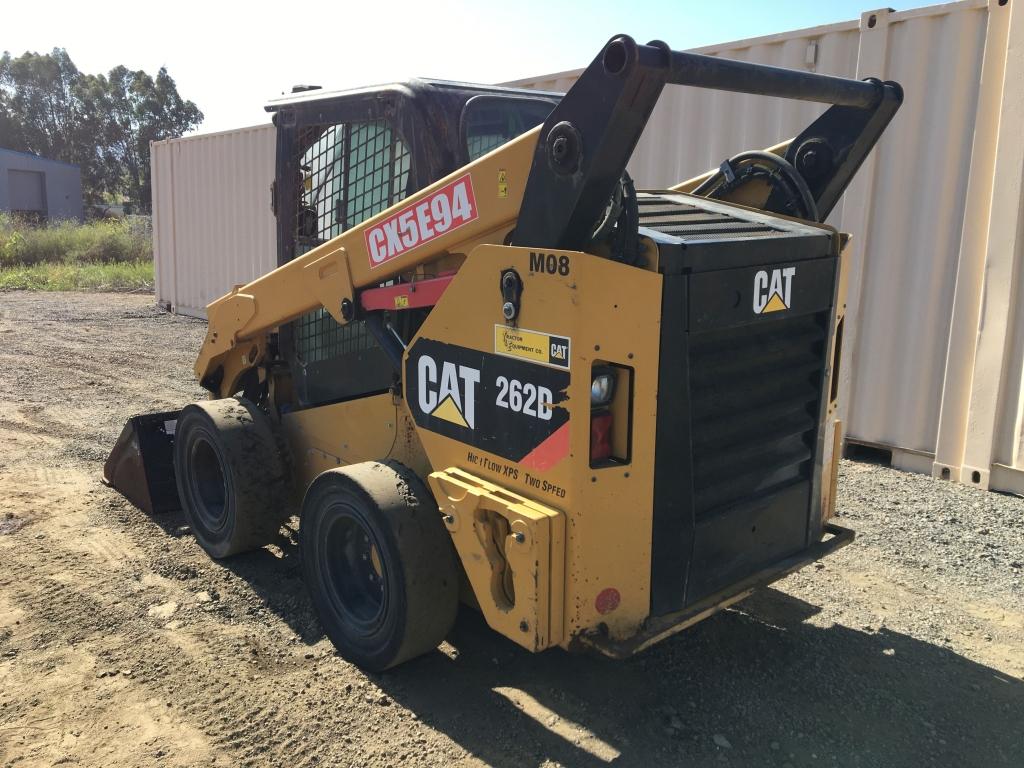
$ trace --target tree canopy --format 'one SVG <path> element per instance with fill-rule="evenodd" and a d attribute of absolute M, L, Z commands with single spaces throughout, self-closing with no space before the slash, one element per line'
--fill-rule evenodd
<path fill-rule="evenodd" d="M 128 199 L 139 211 L 151 209 L 150 141 L 177 137 L 198 126 L 204 117 L 193 102 L 183 99 L 165 67 L 154 77 L 142 70 L 134 71 L 119 65 L 103 76 L 80 73 L 65 49 L 56 48 L 49 54 L 26 53 L 16 59 L 6 52 L 0 58 L 0 147 L 26 151 L 80 166 L 86 203 L 96 203 L 109 196 Z"/>

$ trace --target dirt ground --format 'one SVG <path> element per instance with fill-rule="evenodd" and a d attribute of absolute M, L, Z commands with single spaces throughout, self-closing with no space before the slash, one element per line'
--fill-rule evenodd
<path fill-rule="evenodd" d="M 551 651 L 534 657 L 489 631 L 478 616 L 464 609 L 450 640 L 436 652 L 384 675 L 367 675 L 338 658 L 318 625 L 300 579 L 294 535 L 275 546 L 218 564 L 209 560 L 191 537 L 181 513 L 149 518 L 99 482 L 101 465 L 128 414 L 177 407 L 201 395 L 190 372 L 204 323 L 157 312 L 151 296 L 0 293 L 0 766 L 618 766 L 1023 766 L 1024 758 L 1024 502 L 863 463 L 843 462 L 839 506 L 860 537 L 843 551 L 624 663 Z"/>

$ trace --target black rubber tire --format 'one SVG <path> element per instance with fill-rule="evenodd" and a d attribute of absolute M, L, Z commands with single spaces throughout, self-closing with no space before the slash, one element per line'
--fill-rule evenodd
<path fill-rule="evenodd" d="M 266 414 L 244 398 L 228 398 L 195 403 L 182 410 L 175 429 L 174 462 L 179 498 L 197 541 L 212 558 L 219 559 L 272 543 L 292 511 L 286 464 L 272 423 Z"/>
<path fill-rule="evenodd" d="M 382 671 L 438 647 L 453 626 L 458 608 L 458 572 L 454 547 L 431 494 L 413 472 L 397 462 L 366 462 L 321 473 L 306 491 L 301 514 L 299 535 L 305 581 L 326 633 L 343 657 L 367 670 Z"/>

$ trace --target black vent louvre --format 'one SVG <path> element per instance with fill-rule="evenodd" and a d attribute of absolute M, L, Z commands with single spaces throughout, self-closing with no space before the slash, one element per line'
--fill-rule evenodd
<path fill-rule="evenodd" d="M 804 549 L 820 537 L 820 473 L 826 369 L 835 292 L 836 248 L 832 232 L 826 228 L 697 196 L 665 191 L 637 194 L 642 229 L 658 247 L 658 269 L 663 278 L 652 544 L 651 606 L 653 615 L 663 615 L 687 607 Z"/>
<path fill-rule="evenodd" d="M 652 229 L 684 241 L 696 241 L 708 239 L 742 239 L 789 236 L 788 232 L 757 222 L 744 220 L 728 214 L 704 210 L 695 206 L 657 195 L 639 194 L 638 199 L 640 226 Z"/>
<path fill-rule="evenodd" d="M 697 521 L 724 513 L 747 500 L 779 491 L 795 483 L 809 481 L 812 475 L 818 414 L 820 404 L 828 314 L 820 313 L 789 317 L 757 324 L 691 334 L 690 355 L 694 500 L 694 514 Z"/>

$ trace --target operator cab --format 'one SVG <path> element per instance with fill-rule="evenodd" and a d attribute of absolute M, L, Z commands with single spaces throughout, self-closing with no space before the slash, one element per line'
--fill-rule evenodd
<path fill-rule="evenodd" d="M 414 79 L 407 82 L 334 92 L 306 86 L 267 104 L 277 130 L 275 182 L 272 191 L 272 205 L 277 221 L 277 253 L 279 266 L 289 262 L 542 123 L 564 94 L 435 80 Z M 279 328 L 279 352 L 291 371 L 297 407 L 306 408 L 388 391 L 393 382 L 394 366 L 365 325 L 358 321 L 342 327 L 321 308 Z M 401 312 L 404 324 L 422 322 L 425 312 Z M 416 327 L 402 328 L 404 338 L 410 338 Z"/>

